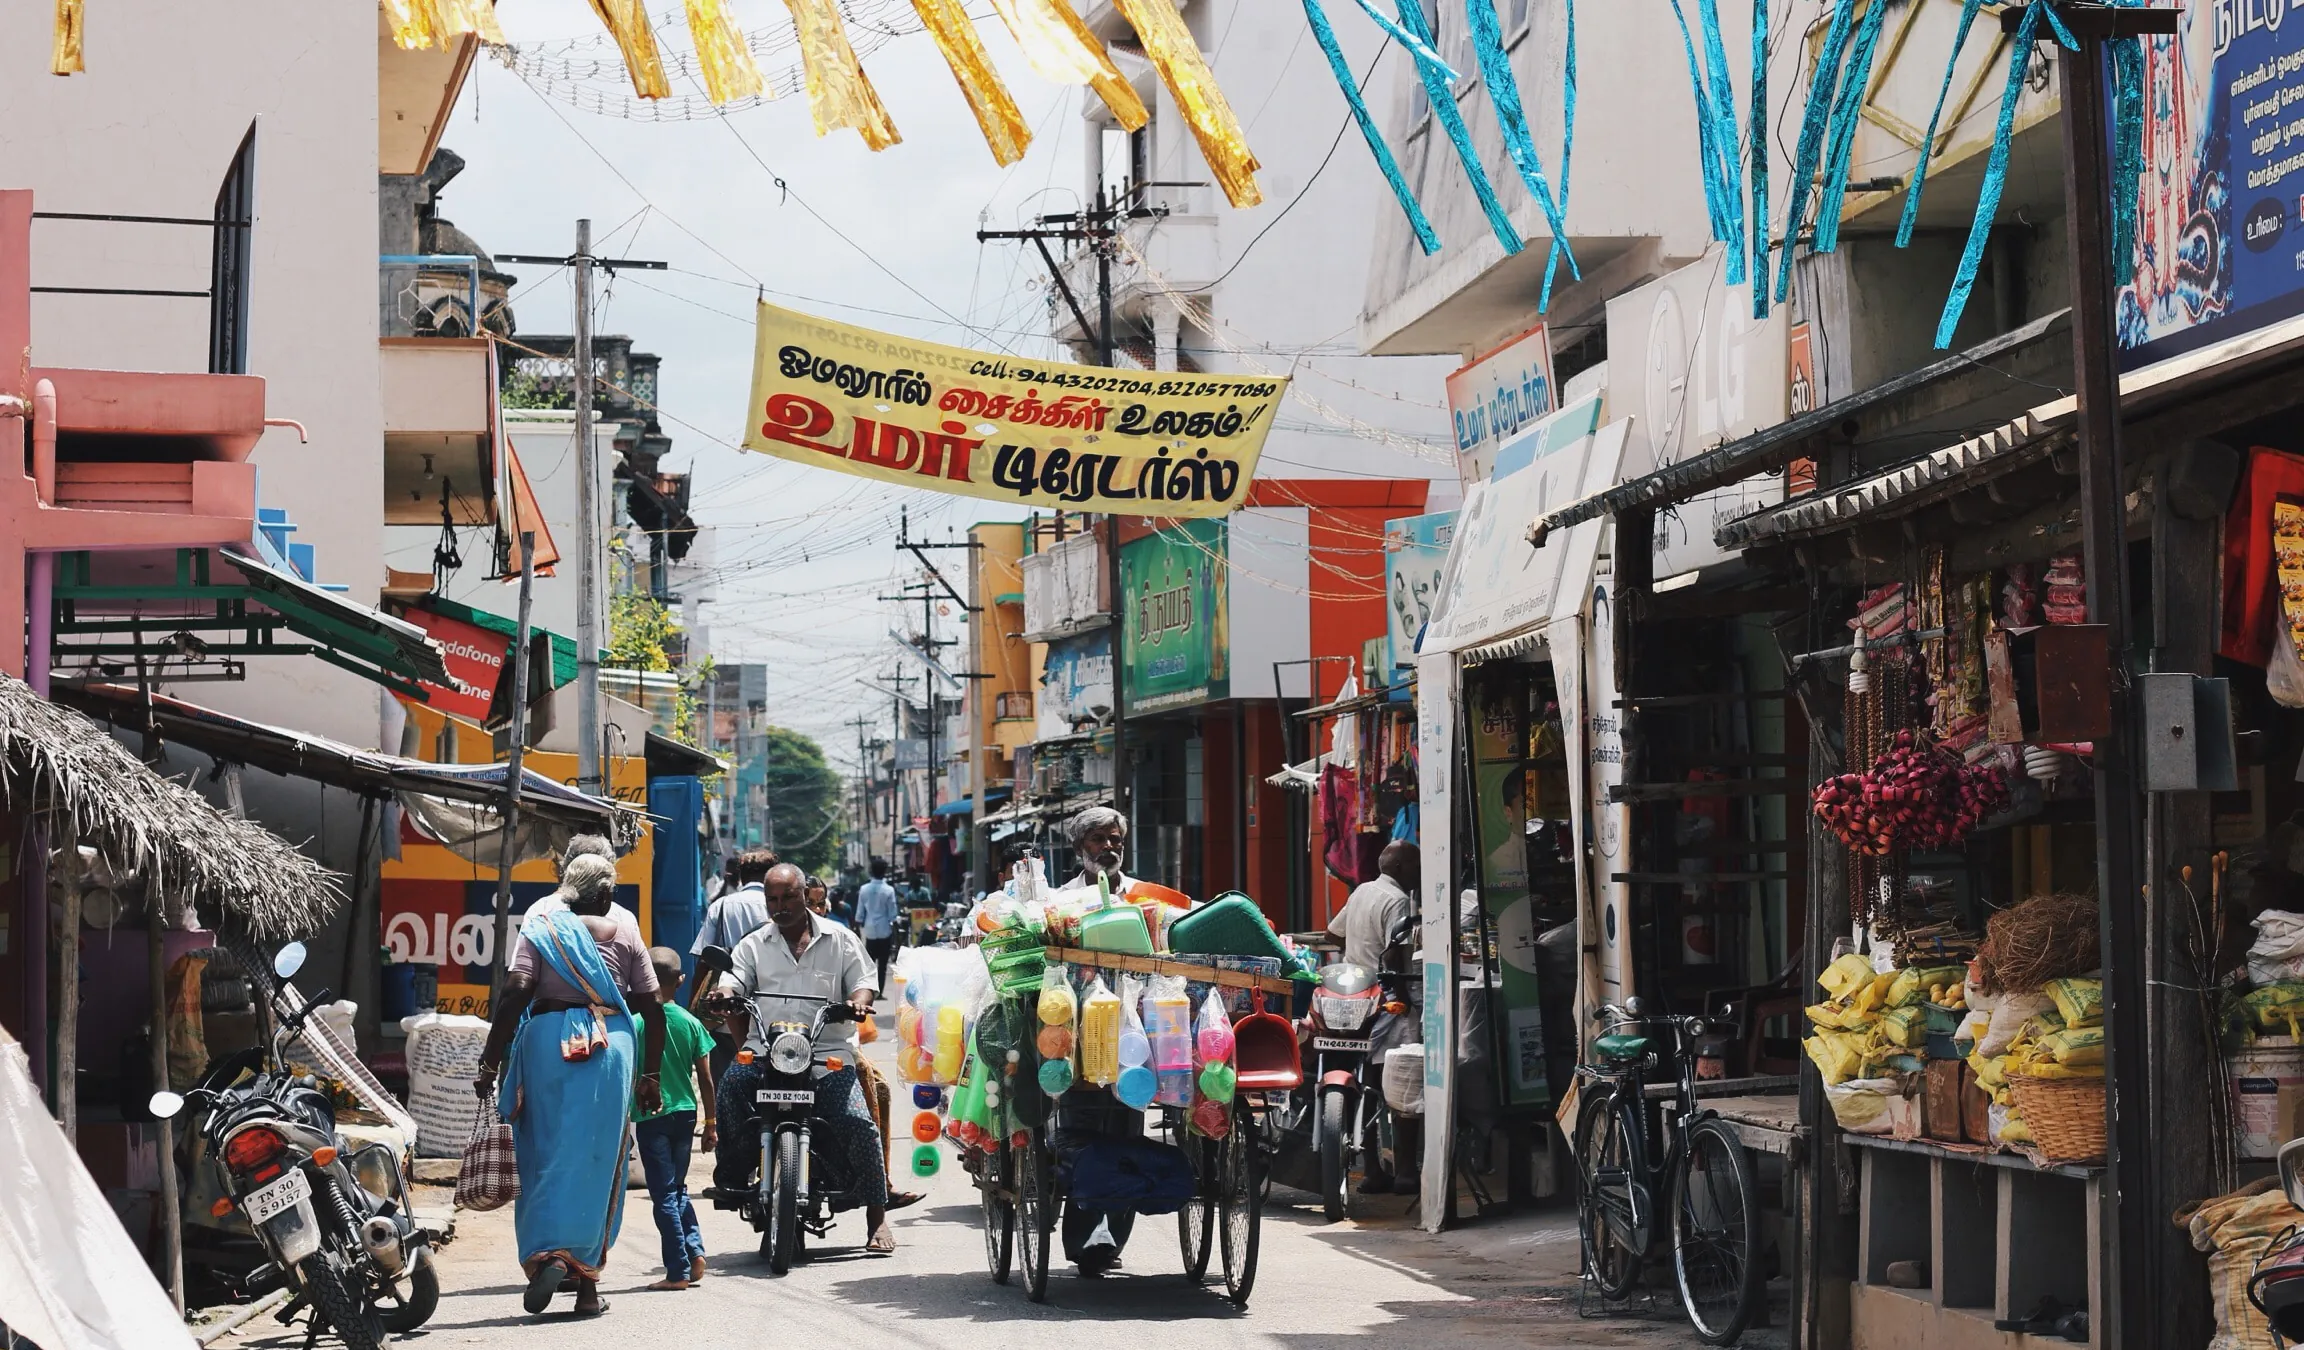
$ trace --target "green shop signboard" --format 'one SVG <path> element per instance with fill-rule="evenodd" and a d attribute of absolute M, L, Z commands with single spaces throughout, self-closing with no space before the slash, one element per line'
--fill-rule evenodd
<path fill-rule="evenodd" d="M 1197 519 L 1171 523 L 1151 535 L 1123 546 L 1121 564 L 1125 622 L 1124 699 L 1129 715 L 1193 706 L 1228 696 L 1228 606 L 1226 576 L 1226 531 L 1224 521 Z"/>

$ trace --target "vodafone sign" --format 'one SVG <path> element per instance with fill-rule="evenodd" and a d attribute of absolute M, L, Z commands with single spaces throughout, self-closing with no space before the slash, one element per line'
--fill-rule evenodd
<path fill-rule="evenodd" d="M 510 637 L 419 608 L 410 608 L 403 617 L 424 630 L 442 647 L 451 685 L 422 684 L 434 709 L 476 723 L 485 723 L 490 715 L 493 698 L 511 645 Z"/>

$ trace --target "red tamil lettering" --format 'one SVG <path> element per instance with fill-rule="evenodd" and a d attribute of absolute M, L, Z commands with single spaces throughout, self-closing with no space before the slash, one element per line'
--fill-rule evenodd
<path fill-rule="evenodd" d="M 920 434 L 911 428 L 889 423 L 874 423 L 859 416 L 855 443 L 850 456 L 853 460 L 896 471 L 912 469 L 918 462 L 920 454 Z"/>
<path fill-rule="evenodd" d="M 831 410 L 816 401 L 794 394 L 779 394 L 770 398 L 765 405 L 766 420 L 759 429 L 764 438 L 842 458 L 849 455 L 848 447 L 815 440 L 831 430 L 837 418 Z"/>
<path fill-rule="evenodd" d="M 941 424 L 942 433 L 926 433 L 920 473 L 933 477 L 941 473 L 953 482 L 970 483 L 970 459 L 973 451 L 983 444 L 982 438 L 968 439 L 962 435 L 967 429 L 964 423 L 957 421 L 946 421 Z"/>

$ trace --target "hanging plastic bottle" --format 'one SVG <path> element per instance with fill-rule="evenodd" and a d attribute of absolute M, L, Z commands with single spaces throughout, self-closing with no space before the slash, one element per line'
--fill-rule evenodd
<path fill-rule="evenodd" d="M 1124 977 L 1122 981 L 1122 1017 L 1117 1048 L 1118 1062 L 1123 1069 L 1134 1067 L 1149 1067 L 1151 1063 L 1151 1046 L 1140 1011 L 1142 982 Z"/>
<path fill-rule="evenodd" d="M 1091 986 L 1080 1010 L 1080 1056 L 1079 1077 L 1086 1082 L 1102 1086 L 1111 1086 L 1120 1074 L 1119 1044 L 1121 1035 L 1122 1001 L 1098 978 Z"/>

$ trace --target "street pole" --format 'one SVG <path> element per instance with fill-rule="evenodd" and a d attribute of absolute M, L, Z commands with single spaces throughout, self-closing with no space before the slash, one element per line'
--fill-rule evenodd
<path fill-rule="evenodd" d="M 591 277 L 591 224 L 588 218 L 577 221 L 576 247 L 572 259 L 575 299 L 573 358 L 573 393 L 578 481 L 579 600 L 578 753 L 578 789 L 598 795 L 603 792 L 600 671 L 601 631 L 601 569 L 604 563 L 593 432 Z"/>
<path fill-rule="evenodd" d="M 512 874 L 517 861 L 517 839 L 523 790 L 529 648 L 531 632 L 534 531 L 522 530 L 519 537 L 520 555 L 516 632 L 512 656 L 510 721 L 508 731 L 507 781 L 497 884 L 494 900 L 494 936 L 490 980 L 491 1011 L 501 989 L 509 958 Z"/>
<path fill-rule="evenodd" d="M 2071 247 L 2071 294 L 2083 544 L 2089 621 L 2103 628 L 2112 681 L 2110 731 L 2093 742 L 2100 936 L 2107 963 L 2106 1103 L 2110 1158 L 2099 1201 L 2099 1257 L 2104 1307 L 2096 1311 L 2102 1345 L 2132 1350 L 2154 1344 L 2154 1292 L 2162 1287 L 2160 1225 L 2163 1208 L 2150 1136 L 2148 1101 L 2150 1026 L 2139 840 L 2141 796 L 2133 759 L 2133 699 L 2128 673 L 2129 614 L 2117 335 L 2113 319 L 2113 260 L 2107 230 L 2112 187 L 2105 163 L 2109 148 L 2104 71 L 2107 41 L 2153 32 L 2175 34 L 2181 13 L 2067 2 L 2056 11 L 2081 40 L 2081 49 L 2057 56 L 2066 165 L 2066 208 Z M 2020 8 L 2002 13 L 2004 28 L 2023 19 Z"/>

